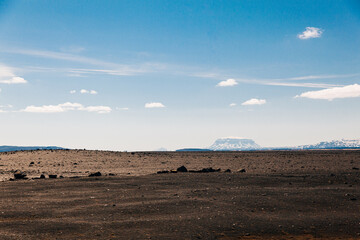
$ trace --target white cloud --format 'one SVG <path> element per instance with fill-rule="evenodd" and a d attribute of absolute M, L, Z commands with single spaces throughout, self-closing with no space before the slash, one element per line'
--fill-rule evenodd
<path fill-rule="evenodd" d="M 222 87 L 227 87 L 234 86 L 238 84 L 236 80 L 232 79 L 229 79 L 222 81 L 217 84 L 217 86 Z"/>
<path fill-rule="evenodd" d="M 90 94 L 94 95 L 98 94 L 98 92 L 94 90 L 90 90 L 82 89 L 80 91 L 81 94 Z"/>
<path fill-rule="evenodd" d="M 8 112 L 8 109 L 13 107 L 13 106 L 9 104 L 7 105 L 0 105 L 0 113 L 3 113 Z"/>
<path fill-rule="evenodd" d="M 75 103 L 67 102 L 65 103 L 56 105 L 52 105 L 34 106 L 35 105 L 27 106 L 25 109 L 21 110 L 22 112 L 41 113 L 57 113 L 71 111 L 83 111 L 101 113 L 109 113 L 113 110 L 110 107 L 106 106 L 88 106 L 86 107 L 79 103 Z"/>
<path fill-rule="evenodd" d="M 264 99 L 259 99 L 253 98 L 251 99 L 246 101 L 241 104 L 244 105 L 262 105 L 266 103 L 266 100 Z"/>
<path fill-rule="evenodd" d="M 297 35 L 298 38 L 301 39 L 320 38 L 323 32 L 323 30 L 319 28 L 313 27 L 306 27 L 306 30 L 302 33 Z"/>
<path fill-rule="evenodd" d="M 352 84 L 354 85 L 346 85 L 348 86 L 330 88 L 317 91 L 311 91 L 305 92 L 299 95 L 295 96 L 296 98 L 300 97 L 314 99 L 319 99 L 330 100 L 330 101 L 337 98 L 347 98 L 360 97 L 360 85 L 356 84 Z"/>
<path fill-rule="evenodd" d="M 237 105 L 238 104 L 234 103 L 232 103 L 228 106 L 233 107 Z"/>
<path fill-rule="evenodd" d="M 145 104 L 145 108 L 163 108 L 165 107 L 162 103 L 158 102 L 150 102 L 152 103 L 147 103 Z"/>
<path fill-rule="evenodd" d="M 87 107 L 83 107 L 85 108 L 79 109 L 79 110 L 91 112 L 102 113 L 109 113 L 113 110 L 110 107 L 106 106 L 89 106 Z"/>
<path fill-rule="evenodd" d="M 70 94 L 75 94 L 76 92 L 76 90 L 72 90 L 71 89 Z"/>
<path fill-rule="evenodd" d="M 4 65 L 0 65 L 0 83 L 9 84 L 20 84 L 27 83 L 27 81 L 23 78 L 15 75 L 17 74 L 14 73 L 14 69 L 10 67 Z"/>

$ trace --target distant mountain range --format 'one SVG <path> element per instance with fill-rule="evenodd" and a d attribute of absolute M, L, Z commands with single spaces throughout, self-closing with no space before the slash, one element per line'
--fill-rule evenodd
<path fill-rule="evenodd" d="M 360 148 L 360 139 L 356 140 L 349 140 L 341 139 L 343 140 L 339 140 L 327 141 L 322 142 L 312 145 L 305 145 L 297 147 L 296 149 L 347 149 Z"/>
<path fill-rule="evenodd" d="M 241 138 L 235 137 L 231 137 L 227 138 L 222 138 L 218 139 L 208 148 L 192 148 L 180 149 L 176 151 L 240 151 L 263 150 L 288 150 L 325 149 L 355 149 L 360 148 L 360 140 L 346 140 L 344 139 L 340 140 L 326 141 L 311 145 L 304 145 L 292 147 L 278 147 L 276 148 L 262 147 L 255 142 L 254 140 L 250 139 Z"/>
<path fill-rule="evenodd" d="M 64 148 L 53 146 L 0 146 L 0 152 L 18 151 L 31 150 L 57 150 L 64 149 Z"/>

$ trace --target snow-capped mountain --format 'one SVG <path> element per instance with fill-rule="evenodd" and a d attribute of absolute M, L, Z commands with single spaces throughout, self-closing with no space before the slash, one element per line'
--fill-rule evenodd
<path fill-rule="evenodd" d="M 234 137 L 230 137 L 228 138 L 222 138 L 218 139 L 209 147 L 211 150 L 220 151 L 230 151 L 249 150 L 256 150 L 262 148 L 251 139 L 249 139 Z"/>
<path fill-rule="evenodd" d="M 321 143 L 310 145 L 305 145 L 297 147 L 299 149 L 337 149 L 356 148 L 360 148 L 360 139 L 354 140 L 349 140 L 341 139 L 343 140 L 338 140 L 319 142 Z"/>

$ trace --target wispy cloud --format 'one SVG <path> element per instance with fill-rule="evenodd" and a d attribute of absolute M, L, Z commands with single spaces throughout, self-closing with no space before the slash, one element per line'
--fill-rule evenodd
<path fill-rule="evenodd" d="M 315 75 L 303 76 L 297 77 L 285 78 L 282 80 L 308 80 L 325 79 L 343 78 L 349 78 L 359 76 L 360 74 L 337 74 L 333 75 Z"/>
<path fill-rule="evenodd" d="M 0 52 L 5 52 L 15 54 L 27 55 L 35 57 L 60 60 L 80 63 L 89 65 L 96 66 L 95 68 L 64 68 L 60 69 L 50 68 L 34 68 L 35 70 L 50 71 L 59 71 L 68 72 L 76 76 L 83 76 L 80 74 L 103 74 L 123 76 L 137 75 L 137 74 L 153 72 L 161 71 L 167 68 L 167 65 L 162 63 L 149 62 L 134 64 L 123 64 L 105 61 L 100 60 L 69 53 L 49 51 L 40 50 L 22 49 L 0 49 Z"/>
<path fill-rule="evenodd" d="M 27 81 L 23 78 L 16 75 L 14 69 L 10 67 L 0 64 L 0 83 L 9 84 L 20 84 L 27 83 Z"/>
<path fill-rule="evenodd" d="M 163 108 L 166 106 L 164 105 L 160 102 L 150 102 L 152 103 L 147 103 L 145 104 L 145 108 Z"/>
<path fill-rule="evenodd" d="M 76 92 L 76 90 L 70 90 L 70 94 L 75 94 Z"/>
<path fill-rule="evenodd" d="M 298 38 L 303 40 L 307 39 L 316 38 L 320 38 L 324 30 L 320 29 L 321 28 L 311 27 L 306 27 L 306 30 L 300 34 L 297 35 Z"/>
<path fill-rule="evenodd" d="M 298 83 L 290 82 L 286 82 L 286 79 L 237 79 L 235 80 L 239 83 L 256 84 L 261 85 L 276 86 L 295 87 L 317 88 L 324 88 L 337 87 L 342 85 L 333 84 L 321 83 L 306 83 L 296 82 Z"/>
<path fill-rule="evenodd" d="M 246 101 L 241 104 L 245 106 L 248 105 L 262 105 L 266 103 L 266 100 L 264 99 L 259 99 L 253 98 L 251 99 Z"/>
<path fill-rule="evenodd" d="M 301 97 L 304 98 L 316 99 L 331 100 L 339 98 L 349 98 L 360 97 L 360 85 L 356 84 L 352 84 L 354 85 L 349 85 L 341 87 L 337 87 L 315 91 L 311 91 L 305 92 L 294 97 L 299 98 Z"/>
<path fill-rule="evenodd" d="M 322 88 L 339 87 L 344 85 L 324 83 L 314 82 L 303 82 L 301 81 L 318 80 L 326 79 L 347 78 L 352 78 L 360 75 L 360 74 L 334 74 L 332 75 L 312 75 L 296 77 L 278 78 L 247 78 L 231 78 L 227 80 L 224 80 L 218 83 L 217 86 L 224 86 L 222 87 L 230 86 L 234 86 L 240 83 L 252 84 L 263 85 L 276 86 L 295 87 L 318 88 Z M 213 79 L 223 79 L 230 75 L 207 72 L 209 73 L 199 73 L 193 74 L 190 76 Z M 294 81 L 298 81 L 295 84 Z"/>
<path fill-rule="evenodd" d="M 261 84 L 265 85 L 278 86 L 295 87 L 299 87 L 314 88 L 326 88 L 340 86 L 335 84 L 317 83 L 297 83 L 279 82 L 264 82 Z"/>
<path fill-rule="evenodd" d="M 237 85 L 239 83 L 234 79 L 228 79 L 223 81 L 222 81 L 217 84 L 217 86 L 222 87 L 229 87 Z"/>
<path fill-rule="evenodd" d="M 238 104 L 234 103 L 229 104 L 230 107 L 234 107 Z"/>
<path fill-rule="evenodd" d="M 65 103 L 56 105 L 52 105 L 34 106 L 35 105 L 28 106 L 24 109 L 20 110 L 21 112 L 38 113 L 59 113 L 71 111 L 83 111 L 99 113 L 109 113 L 113 110 L 110 107 L 106 106 L 84 106 L 79 103 L 75 103 L 67 102 Z"/>

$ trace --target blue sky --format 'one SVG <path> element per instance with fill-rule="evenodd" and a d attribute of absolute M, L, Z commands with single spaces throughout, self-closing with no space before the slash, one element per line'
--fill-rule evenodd
<path fill-rule="evenodd" d="M 207 147 L 217 138 L 231 136 L 251 138 L 263 146 L 287 146 L 314 143 L 324 140 L 341 139 L 358 139 L 360 135 L 360 11 L 360 3 L 354 0 L 282 1 L 159 1 L 12 1 L 0 0 L 0 145 L 54 145 L 75 148 L 122 150 L 153 150 L 162 147 L 172 150 L 185 147 Z"/>

